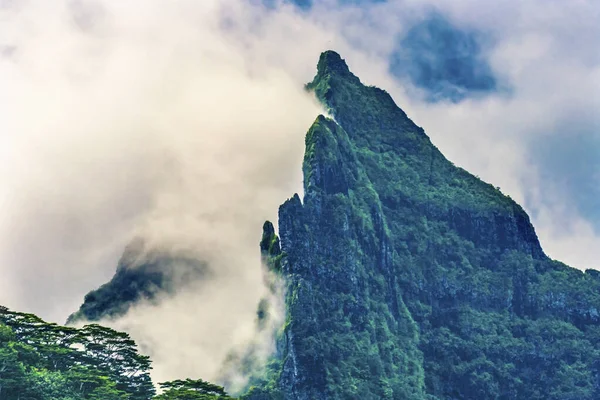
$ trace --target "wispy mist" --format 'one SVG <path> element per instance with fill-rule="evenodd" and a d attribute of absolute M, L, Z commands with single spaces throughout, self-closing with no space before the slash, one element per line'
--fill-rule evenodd
<path fill-rule="evenodd" d="M 127 330 L 154 357 L 156 380 L 190 376 L 214 379 L 222 375 L 222 364 L 235 348 L 241 353 L 249 342 L 256 348 L 271 349 L 271 335 L 256 336 L 256 308 L 261 297 L 270 295 L 263 281 L 258 243 L 264 219 L 274 220 L 279 203 L 301 189 L 301 163 L 305 132 L 321 109 L 301 87 L 312 79 L 319 53 L 328 48 L 338 50 L 364 82 L 384 87 L 451 160 L 493 183 L 527 207 L 546 252 L 579 268 L 600 268 L 600 238 L 593 224 L 573 205 L 560 186 L 550 186 L 541 177 L 539 160 L 532 156 L 537 139 L 575 120 L 588 127 L 596 127 L 600 60 L 595 51 L 598 28 L 592 23 L 600 8 L 591 2 L 579 2 L 567 11 L 557 3 L 510 1 L 491 7 L 475 0 L 386 2 L 359 6 L 333 7 L 337 0 L 316 2 L 311 10 L 301 10 L 279 1 L 268 7 L 257 1 L 218 0 L 130 1 L 86 0 L 0 2 L 0 273 L 0 303 L 59 321 L 78 308 L 85 293 L 110 279 L 124 247 L 136 235 L 161 248 L 194 252 L 211 266 L 210 279 L 193 283 L 174 297 L 165 297 L 159 307 L 145 302 L 111 325 Z M 482 50 L 493 73 L 510 86 L 510 93 L 492 93 L 482 98 L 432 104 L 408 83 L 390 76 L 388 59 L 405 33 L 435 8 L 458 28 L 484 32 L 494 39 Z M 556 131 L 568 141 L 570 132 Z"/>
<path fill-rule="evenodd" d="M 35 312 L 52 319 L 63 319 L 77 308 L 85 293 L 102 283 L 113 273 L 119 254 L 132 237 L 145 237 L 148 248 L 193 252 L 209 265 L 212 274 L 173 297 L 165 298 L 160 307 L 142 303 L 124 318 L 109 324 L 129 331 L 154 358 L 157 380 L 191 375 L 213 380 L 231 348 L 254 338 L 257 305 L 265 293 L 258 245 L 264 220 L 276 217 L 278 205 L 301 187 L 300 168 L 305 130 L 320 111 L 315 101 L 303 90 L 301 81 L 282 68 L 272 68 L 267 59 L 249 57 L 245 46 L 252 45 L 228 36 L 234 27 L 226 16 L 243 6 L 237 4 L 230 10 L 216 2 L 176 1 L 165 8 L 161 1 L 123 3 L 95 2 L 65 2 L 62 8 L 49 7 L 43 1 L 8 5 L 3 9 L 2 46 L 13 50 L 1 62 L 3 148 L 10 148 L 3 156 L 3 203 L 0 263 L 9 275 L 9 291 L 2 291 L 2 303 Z"/>

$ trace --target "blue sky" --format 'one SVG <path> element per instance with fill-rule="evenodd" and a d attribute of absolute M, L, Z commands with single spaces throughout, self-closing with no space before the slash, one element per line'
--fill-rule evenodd
<path fill-rule="evenodd" d="M 579 121 L 573 121 L 574 128 L 567 125 L 563 128 L 572 130 L 572 134 L 566 139 L 563 131 L 558 129 L 549 133 L 547 137 L 535 141 L 529 146 L 533 159 L 541 165 L 543 183 L 566 193 L 569 203 L 583 215 L 600 231 L 600 128 L 597 121 L 589 121 L 589 126 L 580 126 Z"/>
<path fill-rule="evenodd" d="M 501 86 L 493 72 L 483 51 L 486 44 L 485 33 L 475 30 L 463 29 L 453 24 L 441 14 L 432 11 L 425 19 L 416 22 L 410 26 L 406 32 L 397 39 L 397 43 L 390 57 L 390 71 L 399 81 L 407 80 L 426 91 L 428 101 L 442 101 L 447 100 L 458 102 L 470 97 L 481 96 L 499 91 Z"/>

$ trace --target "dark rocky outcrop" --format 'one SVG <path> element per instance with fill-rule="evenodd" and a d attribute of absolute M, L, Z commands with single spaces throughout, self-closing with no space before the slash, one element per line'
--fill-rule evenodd
<path fill-rule="evenodd" d="M 116 272 L 110 281 L 86 295 L 80 309 L 68 318 L 67 323 L 74 323 L 80 320 L 87 321 L 98 321 L 104 318 L 114 318 L 124 315 L 133 305 L 142 300 L 151 301 L 157 300 L 157 296 L 166 296 L 171 295 L 193 282 L 205 276 L 208 272 L 206 264 L 190 254 L 159 250 L 153 247 L 148 248 L 144 240 L 139 238 L 134 240 L 128 245 L 119 261 Z"/>

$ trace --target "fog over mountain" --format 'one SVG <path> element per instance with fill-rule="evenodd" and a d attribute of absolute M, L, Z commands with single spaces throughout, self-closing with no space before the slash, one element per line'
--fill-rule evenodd
<path fill-rule="evenodd" d="M 74 0 L 53 2 L 32 0 L 0 2 L 0 266 L 0 304 L 35 313 L 60 323 L 79 306 L 85 294 L 109 280 L 127 243 L 140 235 L 154 247 L 170 252 L 190 252 L 209 264 L 207 277 L 154 304 L 142 302 L 123 318 L 105 322 L 130 332 L 155 361 L 157 379 L 192 375 L 214 380 L 230 350 L 255 340 L 256 304 L 269 292 L 264 285 L 258 244 L 264 219 L 276 220 L 278 204 L 302 188 L 301 167 L 306 129 L 323 109 L 302 86 L 315 75 L 315 62 L 323 49 L 337 49 L 366 84 L 386 88 L 397 103 L 422 126 L 447 158 L 503 190 L 528 210 L 546 254 L 581 269 L 600 268 L 600 216 L 596 202 L 600 180 L 600 116 L 600 54 L 598 48 L 600 6 L 594 2 L 511 1 L 492 5 L 470 0 L 452 1 L 353 2 L 317 1 L 299 6 L 286 2 L 215 0 L 140 1 Z M 452 54 L 435 46 L 431 38 L 448 41 Z"/>

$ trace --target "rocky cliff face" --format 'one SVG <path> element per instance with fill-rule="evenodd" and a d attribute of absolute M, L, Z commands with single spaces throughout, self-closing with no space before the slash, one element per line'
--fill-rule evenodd
<path fill-rule="evenodd" d="M 272 231 L 264 233 L 274 245 L 270 264 L 286 282 L 287 319 L 279 338 L 278 352 L 264 375 L 255 377 L 247 398 L 257 399 L 599 399 L 600 281 L 596 272 L 581 273 L 545 256 L 527 215 L 521 207 L 498 190 L 451 163 L 434 146 L 421 128 L 415 125 L 384 90 L 363 85 L 337 53 L 329 51 L 320 56 L 316 78 L 308 85 L 334 118 L 319 116 L 307 133 L 304 165 L 304 198 L 295 195 L 279 208 L 280 245 Z M 271 252 L 264 244 L 263 253 Z"/>

